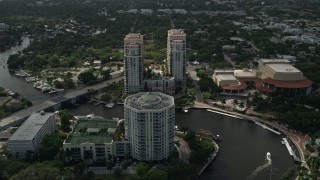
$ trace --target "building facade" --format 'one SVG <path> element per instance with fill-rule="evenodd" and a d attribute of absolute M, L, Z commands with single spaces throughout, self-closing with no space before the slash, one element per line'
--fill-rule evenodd
<path fill-rule="evenodd" d="M 180 87 L 185 88 L 187 80 L 186 71 L 187 62 L 186 61 L 186 35 L 183 30 L 179 29 L 172 29 L 168 31 L 167 46 L 167 73 L 175 78 L 176 87 Z"/>
<path fill-rule="evenodd" d="M 74 126 L 72 131 L 64 142 L 63 145 L 64 151 L 67 152 L 70 156 L 69 158 L 75 161 L 86 160 L 90 162 L 98 162 L 96 161 L 104 162 L 108 159 L 114 156 L 130 156 L 130 145 L 128 141 L 123 141 L 118 138 L 115 134 L 119 133 L 118 126 L 118 121 L 111 119 L 107 119 L 97 116 L 91 115 L 86 116 L 76 116 L 77 120 Z"/>
<path fill-rule="evenodd" d="M 174 97 L 158 92 L 152 92 L 150 93 L 138 93 L 127 97 L 124 104 L 124 114 L 125 138 L 130 142 L 131 148 L 131 153 L 132 157 L 140 161 L 156 161 L 168 158 L 174 148 L 174 135 L 175 113 Z"/>
<path fill-rule="evenodd" d="M 144 91 L 147 92 L 162 92 L 169 95 L 174 95 L 175 93 L 175 86 L 174 77 L 162 76 L 161 77 L 148 79 L 144 79 L 143 81 L 144 87 Z"/>
<path fill-rule="evenodd" d="M 245 68 L 241 70 L 215 70 L 213 76 L 213 80 L 218 86 L 222 88 L 223 93 L 230 94 L 243 94 L 246 90 L 251 89 L 256 89 L 263 93 L 279 92 L 288 94 L 297 95 L 307 95 L 311 93 L 312 82 L 305 78 L 302 72 L 290 64 L 290 61 L 286 59 L 259 59 L 259 69 L 247 69 Z"/>
<path fill-rule="evenodd" d="M 20 158 L 25 158 L 27 150 L 28 151 L 30 151 L 34 153 L 37 153 L 41 144 L 41 142 L 43 138 L 46 134 L 50 134 L 55 132 L 56 128 L 55 114 L 53 113 L 47 113 L 42 112 L 38 113 L 35 113 L 31 114 L 27 120 L 21 125 L 8 141 L 8 146 L 10 154 L 11 154 Z"/>
<path fill-rule="evenodd" d="M 144 56 L 143 52 L 144 50 L 143 35 L 139 34 L 131 33 L 124 38 L 124 93 L 129 95 L 132 94 L 137 93 L 143 90 L 142 84 L 144 68 L 143 59 L 144 61 Z"/>

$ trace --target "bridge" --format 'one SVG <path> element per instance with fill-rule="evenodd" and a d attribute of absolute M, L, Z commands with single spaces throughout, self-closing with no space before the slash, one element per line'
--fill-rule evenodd
<path fill-rule="evenodd" d="M 36 112 L 50 108 L 52 108 L 56 110 L 60 108 L 62 103 L 65 102 L 70 101 L 75 104 L 76 99 L 81 96 L 88 94 L 89 89 L 91 89 L 95 91 L 99 90 L 113 83 L 113 82 L 117 82 L 121 81 L 124 77 L 119 77 L 113 79 L 102 82 L 94 85 L 88 86 L 83 88 L 70 91 L 64 94 L 59 95 L 48 100 L 42 101 L 44 102 L 29 107 L 21 110 L 10 115 L 10 116 L 3 118 L 5 119 L 0 120 L 0 131 L 4 130 L 10 127 L 19 125 L 20 124 L 28 117 L 33 113 Z"/>

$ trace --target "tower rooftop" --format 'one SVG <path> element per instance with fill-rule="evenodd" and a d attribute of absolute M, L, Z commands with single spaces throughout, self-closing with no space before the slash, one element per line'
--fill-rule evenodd
<path fill-rule="evenodd" d="M 129 106 L 136 109 L 140 110 L 147 109 L 161 109 L 170 106 L 174 105 L 174 99 L 173 97 L 162 93 L 156 92 L 142 92 L 127 97 L 124 104 L 126 105 L 124 106 Z"/>

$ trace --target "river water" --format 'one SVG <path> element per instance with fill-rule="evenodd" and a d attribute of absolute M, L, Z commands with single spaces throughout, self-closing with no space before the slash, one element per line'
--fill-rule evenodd
<path fill-rule="evenodd" d="M 12 47 L 12 48 L 2 53 L 0 53 L 0 87 L 2 87 L 6 89 L 10 89 L 18 93 L 23 97 L 29 100 L 34 104 L 38 104 L 44 100 L 50 99 L 52 97 L 48 94 L 45 94 L 40 91 L 35 89 L 32 85 L 31 83 L 27 83 L 24 78 L 20 78 L 15 76 L 14 73 L 10 73 L 8 69 L 9 68 L 6 68 L 9 56 L 15 54 L 29 46 L 31 40 L 27 37 L 23 37 L 22 40 L 22 44 L 19 46 Z"/>
<path fill-rule="evenodd" d="M 188 114 L 176 112 L 176 124 L 180 127 L 185 126 L 192 130 L 196 131 L 201 128 L 210 130 L 213 134 L 219 134 L 224 140 L 219 144 L 220 151 L 215 161 L 211 164 L 200 178 L 205 180 L 209 179 L 226 180 L 258 179 L 260 180 L 279 179 L 282 174 L 289 168 L 294 167 L 295 165 L 285 146 L 281 144 L 282 135 L 277 135 L 258 126 L 253 123 L 210 112 L 203 110 L 190 110 Z M 30 44 L 30 39 L 25 37 L 21 46 L 14 47 L 4 53 L 0 53 L 0 86 L 6 88 L 11 89 L 36 104 L 51 98 L 51 95 L 44 94 L 32 87 L 32 84 L 26 83 L 24 79 L 19 78 L 8 72 L 8 68 L 3 68 L 9 56 L 22 50 Z M 93 104 L 83 104 L 70 110 L 75 115 L 86 115 L 92 113 L 99 116 L 110 118 L 114 117 L 123 118 L 123 106 L 116 105 L 113 109 L 106 108 L 100 105 L 96 106 Z M 265 160 L 266 152 L 270 152 L 272 156 L 272 164 L 268 164 Z"/>
<path fill-rule="evenodd" d="M 285 136 L 275 134 L 253 123 L 206 111 L 206 110 L 195 109 L 186 114 L 181 112 L 176 112 L 176 124 L 180 127 L 185 126 L 192 130 L 196 131 L 199 129 L 207 129 L 211 131 L 215 134 L 219 134 L 223 139 L 223 141 L 219 143 L 220 151 L 217 157 L 200 178 L 204 180 L 210 179 L 225 180 L 235 180 L 250 179 L 269 180 L 271 175 L 271 179 L 278 179 L 285 173 L 288 168 L 295 167 L 293 159 L 289 154 L 285 146 L 281 144 L 282 137 Z M 110 118 L 114 117 L 123 118 L 123 106 L 116 106 L 111 109 L 106 108 L 101 105 L 96 106 L 93 104 L 81 104 L 83 105 L 70 110 L 76 115 L 86 115 L 93 112 L 95 115 Z M 265 159 L 267 152 L 270 152 L 272 156 L 272 163 L 268 164 Z"/>

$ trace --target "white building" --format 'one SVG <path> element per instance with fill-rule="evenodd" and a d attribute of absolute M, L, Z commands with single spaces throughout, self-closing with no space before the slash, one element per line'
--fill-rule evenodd
<path fill-rule="evenodd" d="M 54 133 L 56 128 L 55 118 L 55 114 L 53 113 L 46 113 L 43 112 L 39 113 L 35 113 L 29 116 L 29 117 L 17 130 L 8 141 L 9 152 L 14 156 L 17 156 L 21 158 L 25 158 L 25 154 L 27 151 L 31 151 L 35 153 L 37 153 L 39 149 L 41 142 L 43 138 L 46 134 Z"/>
<path fill-rule="evenodd" d="M 176 87 L 180 87 L 185 88 L 187 79 L 186 72 L 186 35 L 183 30 L 179 29 L 172 29 L 168 31 L 167 46 L 167 58 L 168 66 L 167 70 L 169 75 L 174 77 L 176 83 Z"/>
<path fill-rule="evenodd" d="M 138 93 L 127 97 L 124 104 L 125 138 L 131 143 L 131 153 L 132 157 L 140 161 L 155 161 L 168 158 L 174 148 L 174 135 L 175 113 L 174 97 L 161 93 L 151 92 L 153 93 Z"/>
<path fill-rule="evenodd" d="M 144 87 L 144 91 L 149 92 L 162 92 L 169 95 L 174 95 L 175 93 L 175 86 L 174 77 L 162 76 L 161 77 L 148 79 L 144 79 L 143 81 Z"/>
<path fill-rule="evenodd" d="M 126 141 L 122 141 L 113 135 L 117 132 L 118 121 L 111 119 L 107 119 L 97 116 L 91 115 L 86 116 L 76 116 L 77 120 L 74 126 L 72 131 L 62 145 L 65 152 L 69 151 L 70 159 L 77 161 L 81 160 L 87 160 L 90 162 L 95 162 L 99 161 L 103 162 L 110 157 L 117 156 L 125 156 L 130 155 L 130 144 Z"/>
<path fill-rule="evenodd" d="M 126 35 L 124 42 L 124 93 L 127 94 L 133 94 L 142 91 L 142 87 L 143 73 L 144 70 L 143 65 L 143 53 L 144 49 L 143 42 L 143 35 L 130 33 L 131 34 Z"/>

